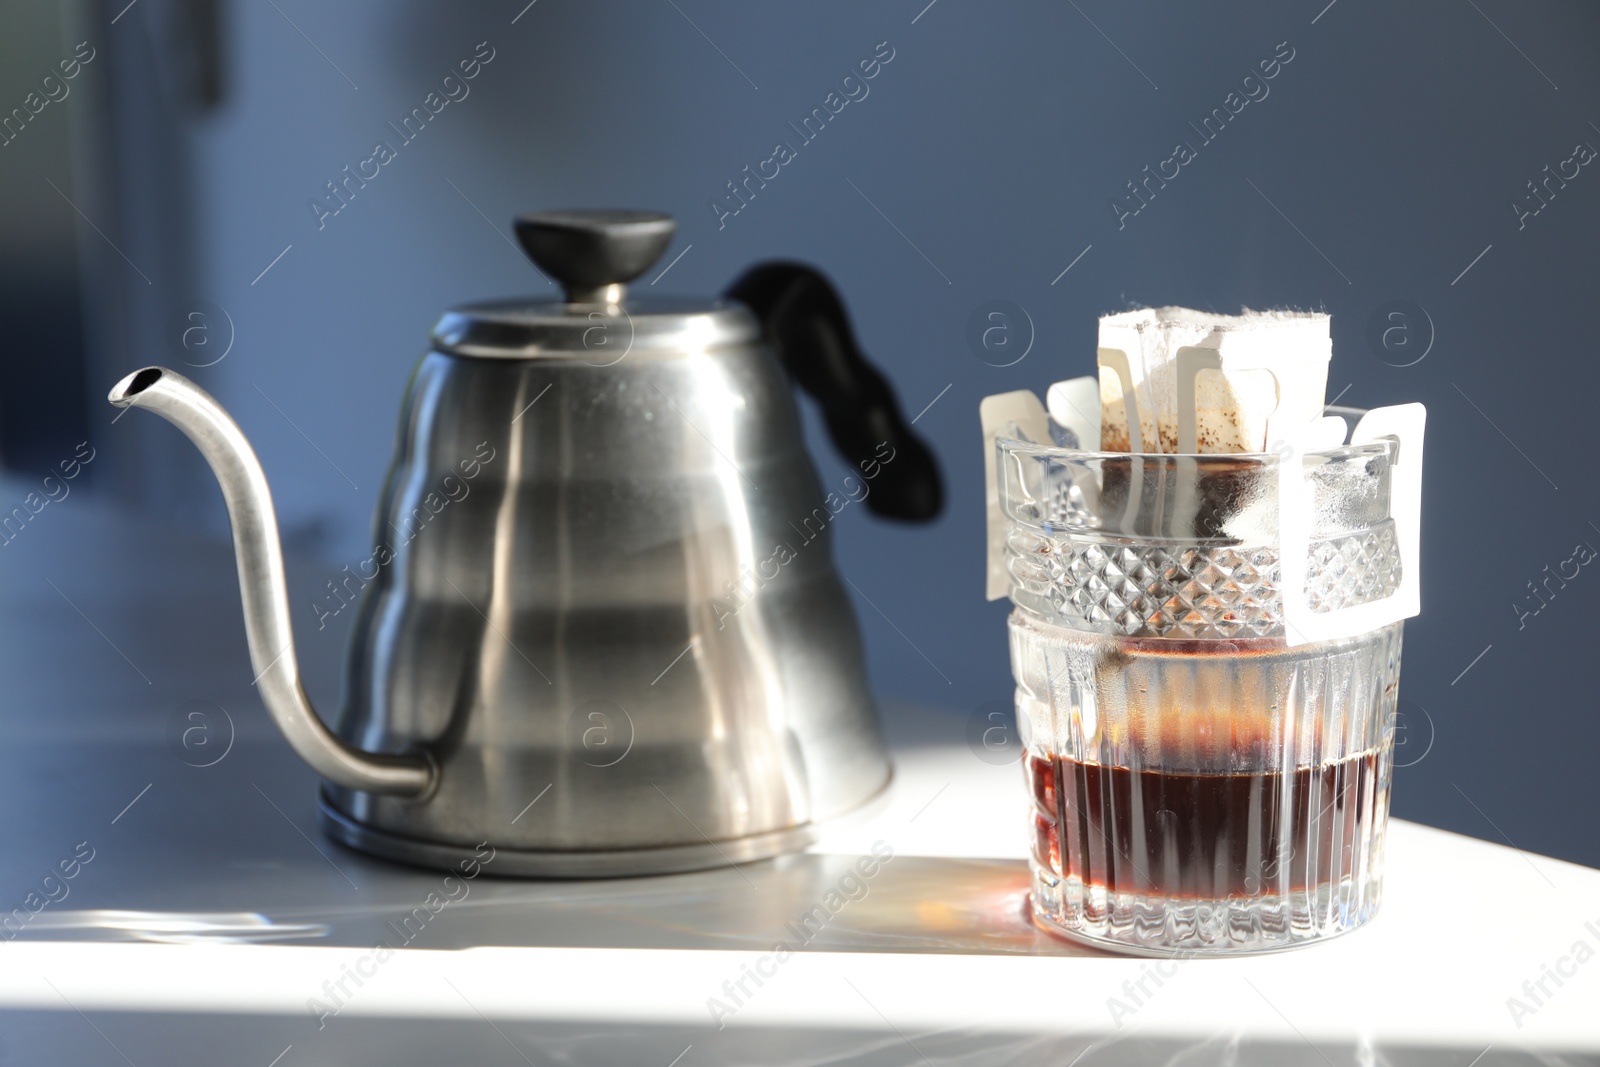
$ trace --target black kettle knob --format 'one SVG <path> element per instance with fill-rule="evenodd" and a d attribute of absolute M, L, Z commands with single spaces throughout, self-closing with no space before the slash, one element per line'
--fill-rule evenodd
<path fill-rule="evenodd" d="M 571 210 L 525 214 L 514 220 L 515 231 L 526 254 L 540 269 L 563 285 L 568 302 L 616 304 L 621 302 L 624 285 L 647 270 L 669 246 L 677 228 L 672 216 L 650 212 L 615 210 Z"/>

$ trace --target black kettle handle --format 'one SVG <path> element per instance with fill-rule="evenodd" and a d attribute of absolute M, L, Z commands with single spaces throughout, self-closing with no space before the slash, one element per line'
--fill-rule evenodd
<path fill-rule="evenodd" d="M 771 262 L 754 265 L 727 290 L 725 295 L 751 308 L 763 325 L 766 340 L 794 380 L 819 403 L 833 442 L 843 457 L 858 470 L 878 469 L 866 501 L 869 510 L 884 517 L 912 521 L 929 521 L 942 510 L 942 481 L 934 455 L 903 418 L 888 381 L 865 358 L 855 340 L 844 306 L 826 276 L 806 265 L 789 262 Z"/>

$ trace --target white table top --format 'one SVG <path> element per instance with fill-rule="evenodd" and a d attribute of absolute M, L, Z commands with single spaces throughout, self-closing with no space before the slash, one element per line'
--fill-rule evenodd
<path fill-rule="evenodd" d="M 808 854 L 742 868 L 661 878 L 579 883 L 475 879 L 466 896 L 441 908 L 410 946 L 376 962 L 371 946 L 441 887 L 441 875 L 371 860 L 326 842 L 315 827 L 315 781 L 274 735 L 250 689 L 228 556 L 221 546 L 139 530 L 110 539 L 58 522 L 49 547 L 0 555 L 0 589 L 20 610 L 0 618 L 0 660 L 11 683 L 0 758 L 0 913 L 21 905 L 48 870 L 85 841 L 95 854 L 14 940 L 0 935 L 0 1062 L 247 1064 L 502 1062 L 797 1063 L 1045 1062 L 1066 1064 L 1190 1062 L 1427 1063 L 1600 1062 L 1600 872 L 1400 821 L 1391 822 L 1384 906 L 1370 927 L 1328 944 L 1260 958 L 1171 963 L 1159 989 L 1146 977 L 1154 963 L 1082 949 L 1034 929 L 1024 913 L 1026 800 L 1017 766 L 986 764 L 965 746 L 966 718 L 936 709 L 889 708 L 897 779 L 880 804 L 828 833 Z M 235 741 L 216 766 L 186 766 L 165 741 L 174 708 L 197 698 L 229 708 Z M 844 904 L 804 951 L 776 963 L 772 946 L 878 841 L 894 850 L 858 899 Z M 307 1002 L 356 967 L 368 974 L 321 1030 Z M 709 1002 L 758 963 L 771 975 L 730 1014 L 715 1020 Z M 337 641 L 304 641 L 308 673 L 327 672 L 338 656 Z M 1135 999 L 1124 985 L 1144 978 L 1150 995 Z"/>

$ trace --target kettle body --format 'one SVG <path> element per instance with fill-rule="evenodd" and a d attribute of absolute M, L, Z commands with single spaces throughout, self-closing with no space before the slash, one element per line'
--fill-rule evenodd
<path fill-rule="evenodd" d="M 861 501 L 905 518 L 937 507 L 937 472 L 839 322 L 805 311 L 837 299 L 800 267 L 759 268 L 742 283 L 747 301 L 626 300 L 620 286 L 654 260 L 672 234 L 670 220 L 628 212 L 524 216 L 518 231 L 534 260 L 567 283 L 568 299 L 551 305 L 507 300 L 446 312 L 413 373 L 401 411 L 396 456 L 375 512 L 372 557 L 357 568 L 359 593 L 339 712 L 327 731 L 300 690 L 286 606 L 277 625 L 270 562 L 278 551 L 269 495 L 243 437 L 209 397 L 173 372 L 148 368 L 120 382 L 112 401 L 151 408 L 182 427 L 211 459 L 230 505 L 252 649 L 266 702 L 295 745 L 323 774 L 323 827 L 331 837 L 361 850 L 428 866 L 451 866 L 492 844 L 500 874 L 582 877 L 674 872 L 753 860 L 804 847 L 821 822 L 857 807 L 883 789 L 891 774 L 867 680 L 857 624 L 832 558 L 831 527 L 840 501 Z M 798 359 L 854 467 L 851 483 L 825 492 L 806 453 L 790 379 Z"/>

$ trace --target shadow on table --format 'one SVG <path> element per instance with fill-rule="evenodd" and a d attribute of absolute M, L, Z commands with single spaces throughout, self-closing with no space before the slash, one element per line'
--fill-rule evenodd
<path fill-rule="evenodd" d="M 598 882 L 545 882 L 454 878 L 396 867 L 384 879 L 361 878 L 367 900 L 359 904 L 312 904 L 249 912 L 215 910 L 49 909 L 37 916 L 22 935 L 27 938 L 231 943 L 288 942 L 369 945 L 381 940 L 435 950 L 483 946 L 681 949 L 769 949 L 778 941 L 812 950 L 1017 955 L 1100 955 L 1036 929 L 1027 915 L 1028 870 L 1023 861 L 906 856 L 865 864 L 855 855 L 807 854 L 717 871 Z"/>

